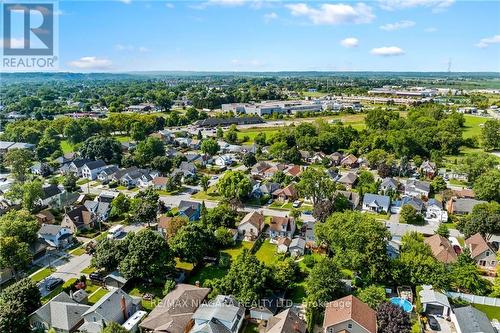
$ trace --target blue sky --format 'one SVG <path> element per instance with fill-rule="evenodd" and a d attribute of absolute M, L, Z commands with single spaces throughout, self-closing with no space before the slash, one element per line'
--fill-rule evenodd
<path fill-rule="evenodd" d="M 59 6 L 59 48 L 61 69 L 75 71 L 187 70 L 200 71 L 254 71 L 315 70 L 338 71 L 356 70 L 381 71 L 446 71 L 451 58 L 451 71 L 500 71 L 500 1 L 409 0 L 386 0 L 363 2 L 319 2 L 313 1 L 297 2 L 225 0 L 189 1 L 149 1 L 127 0 L 123 1 L 60 1 Z"/>

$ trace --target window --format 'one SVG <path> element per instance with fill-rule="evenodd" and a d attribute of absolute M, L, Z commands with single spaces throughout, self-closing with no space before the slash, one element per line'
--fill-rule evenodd
<path fill-rule="evenodd" d="M 490 254 L 490 251 L 487 251 L 486 254 L 486 256 L 490 256 L 491 252 Z"/>
<path fill-rule="evenodd" d="M 352 329 L 352 324 L 350 323 L 346 326 L 350 329 Z"/>

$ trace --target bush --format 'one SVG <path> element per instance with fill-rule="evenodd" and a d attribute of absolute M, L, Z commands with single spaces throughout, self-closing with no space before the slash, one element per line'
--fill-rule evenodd
<path fill-rule="evenodd" d="M 165 296 L 169 293 L 175 288 L 176 284 L 177 283 L 173 280 L 169 279 L 165 282 L 163 290 L 163 295 Z"/>
<path fill-rule="evenodd" d="M 316 259 L 311 255 L 307 255 L 303 257 L 303 262 L 306 267 L 310 269 L 316 264 Z"/>

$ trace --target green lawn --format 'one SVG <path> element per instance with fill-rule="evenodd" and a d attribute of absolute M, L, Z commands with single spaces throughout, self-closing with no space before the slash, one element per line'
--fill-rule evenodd
<path fill-rule="evenodd" d="M 228 249 L 222 250 L 221 252 L 228 254 L 231 258 L 234 261 L 238 255 L 242 252 L 244 248 L 249 249 L 253 246 L 254 243 L 252 242 L 246 241 L 242 241 L 233 247 Z"/>
<path fill-rule="evenodd" d="M 65 286 L 69 286 L 75 283 L 78 280 L 75 278 L 71 278 L 73 279 L 70 279 L 63 284 L 58 286 L 58 287 L 41 299 L 42 304 L 44 304 L 51 300 L 54 297 L 63 291 L 63 289 Z"/>
<path fill-rule="evenodd" d="M 115 136 L 115 139 L 120 142 L 128 142 L 132 140 L 129 136 Z"/>
<path fill-rule="evenodd" d="M 244 129 L 240 130 L 237 134 L 238 140 L 243 140 L 244 136 L 249 137 L 247 141 L 243 142 L 243 144 L 252 144 L 254 141 L 256 136 L 260 133 L 264 133 L 266 134 L 266 138 L 268 138 L 275 134 L 279 132 L 279 130 L 284 127 L 264 127 L 260 128 L 252 128 Z"/>
<path fill-rule="evenodd" d="M 79 247 L 69 252 L 70 254 L 75 256 L 79 256 L 86 253 L 85 249 L 83 247 Z"/>
<path fill-rule="evenodd" d="M 194 285 L 196 281 L 199 281 L 202 286 L 205 280 L 206 280 L 225 277 L 224 276 L 227 274 L 228 268 L 222 268 L 212 264 L 208 264 L 195 273 L 188 278 L 188 283 Z"/>
<path fill-rule="evenodd" d="M 91 305 L 95 304 L 98 301 L 103 297 L 110 291 L 105 289 L 99 288 L 94 293 L 89 296 L 88 303 Z"/>
<path fill-rule="evenodd" d="M 222 198 L 217 191 L 216 186 L 212 186 L 208 188 L 207 192 L 201 191 L 191 196 L 194 198 L 200 200 L 207 200 L 218 201 L 222 200 Z"/>
<path fill-rule="evenodd" d="M 481 134 L 482 127 L 480 125 L 485 123 L 489 118 L 485 118 L 476 116 L 468 115 L 464 115 L 465 121 L 465 129 L 463 133 L 463 137 L 465 138 L 469 138 L 475 136 L 480 136 Z"/>
<path fill-rule="evenodd" d="M 47 267 L 40 270 L 30 277 L 36 283 L 41 281 L 52 274 L 52 273 L 56 271 L 54 268 L 49 268 Z"/>
<path fill-rule="evenodd" d="M 500 307 L 491 306 L 487 305 L 476 304 L 472 304 L 475 308 L 485 313 L 490 320 L 496 319 L 500 320 Z"/>
<path fill-rule="evenodd" d="M 259 249 L 255 254 L 256 256 L 259 260 L 267 265 L 271 265 L 276 262 L 278 258 L 276 253 L 277 247 L 276 245 L 272 244 L 267 240 L 262 243 L 262 244 Z"/>
<path fill-rule="evenodd" d="M 81 272 L 82 274 L 86 274 L 88 275 L 96 271 L 96 268 L 92 267 L 93 266 L 88 266 L 88 267 L 82 270 Z"/>
<path fill-rule="evenodd" d="M 183 262 L 178 258 L 176 258 L 176 268 L 181 269 L 188 271 L 192 271 L 192 270 L 194 267 L 195 266 L 191 263 Z"/>
<path fill-rule="evenodd" d="M 145 310 L 149 312 L 155 308 L 157 304 L 159 304 L 163 297 L 163 287 L 153 286 L 144 284 L 140 284 L 128 292 L 132 296 L 141 297 L 145 294 L 149 294 L 153 295 L 153 300 L 148 300 L 142 299 L 141 305 Z"/>
<path fill-rule="evenodd" d="M 246 321 L 246 325 L 243 330 L 243 333 L 258 333 L 259 331 L 259 325 L 255 323 L 247 322 Z"/>
<path fill-rule="evenodd" d="M 60 144 L 61 146 L 61 148 L 64 154 L 68 153 L 73 152 L 74 148 L 72 144 L 71 144 L 66 140 L 62 140 Z"/>
<path fill-rule="evenodd" d="M 83 185 L 88 183 L 91 181 L 88 179 L 82 179 L 78 180 L 76 184 L 79 185 Z"/>

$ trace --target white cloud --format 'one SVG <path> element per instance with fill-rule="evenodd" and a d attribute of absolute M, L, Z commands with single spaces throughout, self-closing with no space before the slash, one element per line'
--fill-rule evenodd
<path fill-rule="evenodd" d="M 347 48 L 353 48 L 358 46 L 359 42 L 358 38 L 350 37 L 342 40 L 340 42 L 341 45 Z"/>
<path fill-rule="evenodd" d="M 388 31 L 393 31 L 401 29 L 409 28 L 415 26 L 415 22 L 407 20 L 403 20 L 398 22 L 392 23 L 390 23 L 380 26 L 380 29 Z"/>
<path fill-rule="evenodd" d="M 145 47 L 142 46 L 138 48 L 138 51 L 142 53 L 148 52 L 151 50 Z"/>
<path fill-rule="evenodd" d="M 22 38 L 11 38 L 10 41 L 10 47 L 13 48 L 24 48 L 24 39 Z M 0 40 L 0 48 L 2 48 L 4 47 L 4 43 L 5 43 L 9 40 L 2 40 L 4 39 Z"/>
<path fill-rule="evenodd" d="M 404 50 L 399 47 L 393 46 L 387 46 L 385 47 L 381 47 L 372 49 L 370 53 L 374 55 L 383 56 L 397 56 L 405 54 Z"/>
<path fill-rule="evenodd" d="M 434 27 L 429 27 L 424 30 L 424 31 L 428 33 L 433 33 L 437 31 L 438 29 Z"/>
<path fill-rule="evenodd" d="M 371 22 L 375 17 L 371 8 L 363 3 L 359 3 L 354 5 L 340 4 L 323 4 L 316 8 L 311 7 L 304 3 L 288 4 L 286 6 L 291 12 L 292 16 L 306 16 L 313 24 L 320 25 L 328 25 L 349 23 L 360 24 Z"/>
<path fill-rule="evenodd" d="M 131 0 L 118 0 L 121 2 L 125 4 L 129 4 L 133 1 Z"/>
<path fill-rule="evenodd" d="M 170 9 L 172 9 L 176 6 L 172 3 L 166 3 L 165 6 Z"/>
<path fill-rule="evenodd" d="M 268 13 L 264 15 L 264 20 L 267 22 L 269 22 L 278 18 L 278 15 L 274 12 L 270 12 L 272 13 Z"/>
<path fill-rule="evenodd" d="M 451 6 L 456 0 L 379 0 L 380 7 L 383 9 L 388 10 L 405 9 L 419 7 L 423 7 L 432 8 L 433 12 L 437 12 L 442 11 Z"/>
<path fill-rule="evenodd" d="M 110 69 L 112 64 L 113 63 L 109 60 L 104 58 L 98 58 L 94 56 L 86 56 L 88 57 L 83 57 L 77 60 L 76 60 L 69 62 L 69 66 L 84 70 L 103 70 Z"/>
<path fill-rule="evenodd" d="M 487 38 L 483 38 L 474 46 L 481 48 L 485 48 L 493 44 L 497 44 L 500 43 L 500 35 L 495 35 L 495 36 Z"/>

